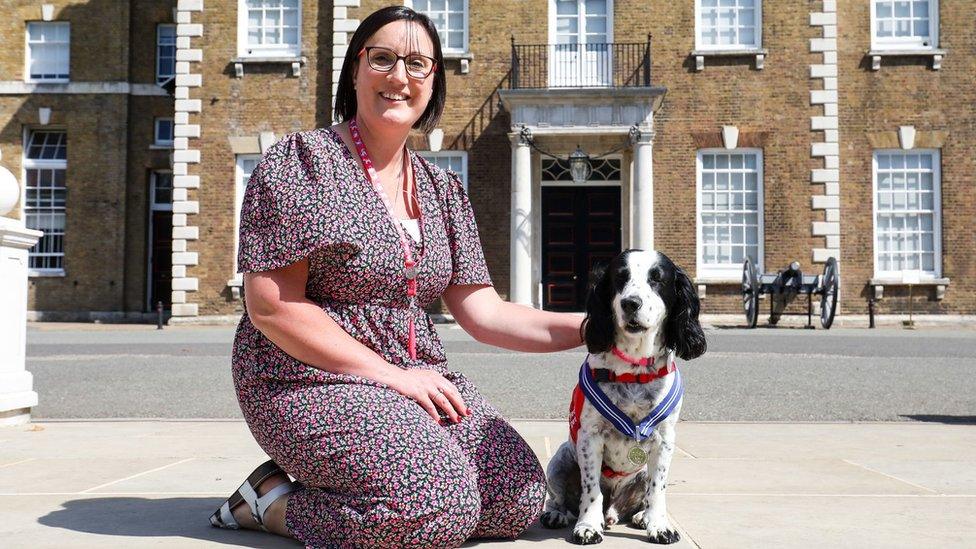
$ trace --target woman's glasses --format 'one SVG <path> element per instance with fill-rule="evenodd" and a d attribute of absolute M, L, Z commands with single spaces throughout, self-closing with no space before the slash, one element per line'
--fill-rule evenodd
<path fill-rule="evenodd" d="M 373 46 L 363 48 L 358 55 L 365 53 L 369 66 L 373 69 L 380 72 L 388 72 L 392 70 L 398 61 L 402 59 L 408 76 L 418 79 L 426 79 L 436 67 L 436 63 L 433 58 L 417 53 L 411 53 L 405 56 L 399 56 L 393 50 L 383 47 Z"/>

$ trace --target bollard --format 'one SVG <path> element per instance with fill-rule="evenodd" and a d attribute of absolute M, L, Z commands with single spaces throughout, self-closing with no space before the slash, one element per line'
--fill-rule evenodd
<path fill-rule="evenodd" d="M 874 309 L 875 301 L 872 297 L 868 302 L 869 322 L 869 328 L 873 329 L 875 326 Z"/>
<path fill-rule="evenodd" d="M 163 301 L 158 301 L 156 305 L 157 319 L 157 330 L 163 330 Z"/>

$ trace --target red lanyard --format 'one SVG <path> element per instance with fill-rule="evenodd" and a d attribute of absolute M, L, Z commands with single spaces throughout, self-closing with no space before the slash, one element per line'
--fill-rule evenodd
<path fill-rule="evenodd" d="M 408 240 L 400 223 L 395 216 L 392 204 L 383 189 L 378 172 L 375 169 L 360 135 L 355 117 L 350 119 L 348 125 L 351 136 L 366 172 L 367 177 L 386 208 L 392 223 L 398 234 L 404 254 L 404 274 L 407 284 L 407 294 L 409 301 L 408 340 L 408 350 L 411 360 L 416 360 L 416 345 L 415 326 L 412 309 L 415 302 L 416 290 L 417 264 L 413 257 Z M 408 173 L 408 153 L 404 148 L 404 157 L 403 176 L 406 180 Z"/>

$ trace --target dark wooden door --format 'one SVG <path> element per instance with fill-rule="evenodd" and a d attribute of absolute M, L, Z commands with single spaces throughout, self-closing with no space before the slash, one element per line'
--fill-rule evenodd
<path fill-rule="evenodd" d="M 584 311 L 589 271 L 596 263 L 608 261 L 621 251 L 620 187 L 561 187 L 550 186 L 542 188 L 542 272 L 543 306 L 546 310 L 563 311 Z"/>
<path fill-rule="evenodd" d="M 172 258 L 172 211 L 165 211 L 155 210 L 150 212 L 152 217 L 150 241 L 151 245 L 150 270 L 150 309 L 154 311 L 158 301 L 162 301 L 165 309 L 169 309 L 171 302 Z"/>

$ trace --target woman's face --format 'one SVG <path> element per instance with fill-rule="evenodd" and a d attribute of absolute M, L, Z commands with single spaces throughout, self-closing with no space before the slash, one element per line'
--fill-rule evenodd
<path fill-rule="evenodd" d="M 385 72 L 374 70 L 368 63 L 365 51 L 357 58 L 358 62 L 353 78 L 357 101 L 357 117 L 375 129 L 394 126 L 409 128 L 413 126 L 426 109 L 433 92 L 434 71 L 424 79 L 418 79 L 408 75 L 403 60 L 397 61 L 392 70 Z M 434 58 L 433 44 L 425 29 L 420 24 L 404 21 L 394 21 L 382 27 L 366 41 L 365 47 L 377 46 L 387 48 L 401 56 L 417 53 Z"/>

